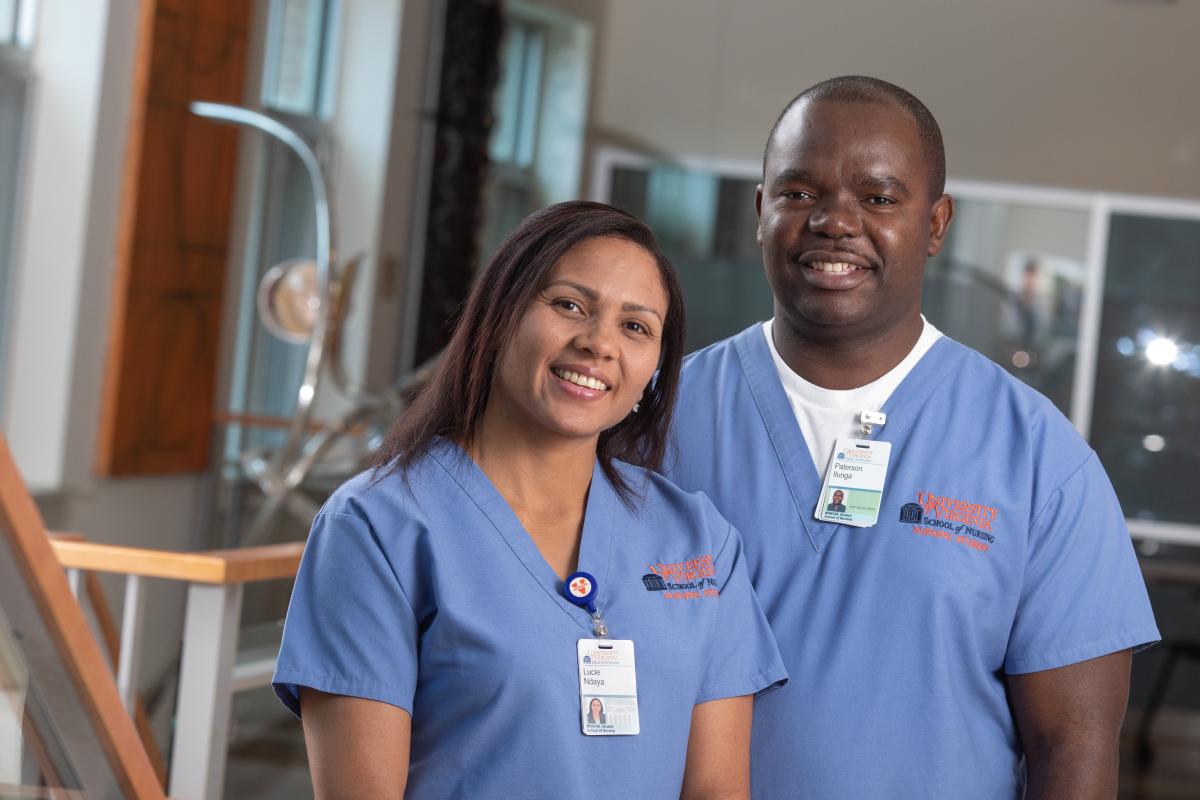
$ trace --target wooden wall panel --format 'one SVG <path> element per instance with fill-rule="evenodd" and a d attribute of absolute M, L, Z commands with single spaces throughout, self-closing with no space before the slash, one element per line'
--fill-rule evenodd
<path fill-rule="evenodd" d="M 238 138 L 236 129 L 190 115 L 187 106 L 192 100 L 243 103 L 246 51 L 252 4 L 249 0 L 143 0 L 117 247 L 117 262 L 96 467 L 100 475 L 131 475 L 203 470 L 209 458 L 222 302 L 231 218 Z"/>

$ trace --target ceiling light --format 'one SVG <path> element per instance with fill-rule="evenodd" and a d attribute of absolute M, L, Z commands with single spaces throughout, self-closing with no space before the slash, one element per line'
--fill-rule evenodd
<path fill-rule="evenodd" d="M 1147 344 L 1145 352 L 1146 358 L 1153 364 L 1159 366 L 1166 366 L 1172 364 L 1178 355 L 1178 346 L 1174 341 L 1166 337 L 1158 336 Z"/>

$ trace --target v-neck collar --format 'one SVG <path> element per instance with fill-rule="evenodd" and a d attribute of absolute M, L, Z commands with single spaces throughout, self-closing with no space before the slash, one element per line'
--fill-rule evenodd
<path fill-rule="evenodd" d="M 440 439 L 428 449 L 429 454 L 449 475 L 487 518 L 525 568 L 532 580 L 540 586 L 552 600 L 584 630 L 591 632 L 591 621 L 587 612 L 566 600 L 561 591 L 562 581 L 545 559 L 511 507 L 484 472 L 466 452 L 450 440 Z M 610 595 L 608 579 L 613 559 L 613 512 L 618 499 L 597 458 L 594 465 L 585 508 L 577 569 L 589 572 L 596 578 L 598 588 L 595 603 L 602 613 Z"/>
<path fill-rule="evenodd" d="M 816 519 L 814 513 L 823 478 L 814 465 L 807 445 L 786 394 L 759 323 L 755 323 L 732 339 L 746 380 L 780 464 L 801 521 L 812 545 L 818 554 L 841 525 Z M 887 416 L 887 422 L 873 439 L 894 443 L 889 470 L 894 470 L 902 454 L 897 444 L 905 439 L 911 429 L 915 414 L 935 387 L 935 371 L 955 372 L 949 360 L 958 358 L 953 341 L 944 335 L 938 339 L 894 390 L 881 409 Z"/>

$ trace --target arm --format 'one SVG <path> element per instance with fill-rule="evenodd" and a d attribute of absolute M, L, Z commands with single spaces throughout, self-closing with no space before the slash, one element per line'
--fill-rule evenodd
<path fill-rule="evenodd" d="M 410 750 L 411 717 L 408 712 L 389 704 L 365 699 L 329 694 L 305 687 L 301 691 L 302 721 L 316 799 L 322 800 L 400 800 L 405 792 Z"/>
<path fill-rule="evenodd" d="M 1026 799 L 1098 800 L 1117 797 L 1119 735 L 1128 698 L 1132 651 L 1125 650 L 1057 669 L 1008 676 L 1008 692 L 1027 761 L 1028 781 Z"/>
<path fill-rule="evenodd" d="M 748 695 L 707 702 L 694 706 L 688 745 L 681 800 L 749 800 L 749 752 L 753 697 Z"/>

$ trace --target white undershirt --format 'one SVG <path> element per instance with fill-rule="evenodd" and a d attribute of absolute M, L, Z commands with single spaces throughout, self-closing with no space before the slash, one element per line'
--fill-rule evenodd
<path fill-rule="evenodd" d="M 823 475 L 836 439 L 840 437 L 861 437 L 859 415 L 862 410 L 877 411 L 942 334 L 922 316 L 923 328 L 918 340 L 907 356 L 895 367 L 875 381 L 856 389 L 842 390 L 827 389 L 809 382 L 791 370 L 779 355 L 772 338 L 773 319 L 763 322 L 762 327 L 769 350 L 818 474 Z"/>

